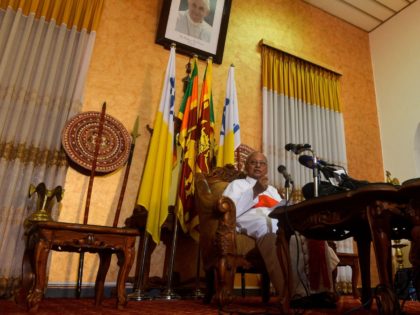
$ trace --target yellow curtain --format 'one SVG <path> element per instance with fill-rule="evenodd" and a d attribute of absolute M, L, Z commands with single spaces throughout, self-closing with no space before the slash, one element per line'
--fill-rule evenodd
<path fill-rule="evenodd" d="M 81 110 L 85 81 L 104 1 L 98 0 L 0 0 L 0 258 L 0 298 L 10 297 L 19 283 L 21 275 L 22 258 L 25 247 L 24 230 L 23 222 L 35 208 L 36 199 L 28 199 L 29 185 L 44 182 L 49 189 L 64 184 L 67 168 L 66 158 L 61 148 L 61 131 L 66 121 Z M 56 208 L 52 217 L 57 218 Z"/>

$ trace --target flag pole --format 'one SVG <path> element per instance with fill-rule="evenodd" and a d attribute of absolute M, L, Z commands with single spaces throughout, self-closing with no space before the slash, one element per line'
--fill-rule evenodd
<path fill-rule="evenodd" d="M 153 297 L 148 294 L 147 293 L 144 288 L 144 277 L 146 257 L 149 245 L 150 235 L 147 231 L 146 227 L 147 225 L 147 220 L 148 216 L 147 215 L 144 228 L 144 232 L 143 239 L 141 245 L 141 254 L 139 249 L 138 254 L 141 260 L 137 259 L 137 267 L 138 273 L 136 276 L 136 280 L 133 287 L 133 292 L 127 295 L 128 300 L 140 301 L 145 300 L 151 300 Z"/>
<path fill-rule="evenodd" d="M 178 199 L 179 187 L 179 182 L 177 185 L 176 200 L 173 212 L 173 235 L 170 255 L 168 264 L 167 273 L 167 284 L 166 288 L 158 298 L 168 300 L 180 299 L 180 297 L 172 288 L 173 269 L 174 265 L 174 260 L 176 251 L 178 232 L 178 218 L 177 213 L 179 198 Z M 186 70 L 187 76 L 183 79 L 184 83 L 183 92 L 185 93 L 186 88 L 190 79 L 189 77 L 191 72 L 191 60 L 190 58 L 186 66 Z M 178 180 L 181 181 L 181 175 Z M 178 129 L 175 133 L 179 133 Z M 182 172 L 182 166 L 180 170 Z M 183 160 L 183 155 L 181 160 Z"/>
<path fill-rule="evenodd" d="M 143 300 L 150 300 L 153 298 L 146 293 L 143 287 L 145 266 L 145 262 L 147 251 L 149 244 L 149 234 L 146 229 L 148 216 L 146 216 L 146 220 L 144 228 L 144 233 L 141 245 L 141 254 L 140 252 L 140 247 L 137 255 L 141 255 L 139 259 L 141 260 L 137 259 L 138 263 L 136 268 L 139 272 L 136 276 L 136 280 L 133 287 L 133 292 L 127 295 L 128 300 L 142 301 Z M 138 135 L 138 116 L 133 129 L 132 137 L 134 142 Z M 151 134 L 154 131 L 148 125 L 147 128 Z"/>
<path fill-rule="evenodd" d="M 144 232 L 141 250 L 141 255 L 140 259 L 141 260 L 137 259 L 137 266 L 138 274 L 135 281 L 132 293 L 128 294 L 128 299 L 131 300 L 141 301 L 142 300 L 149 300 L 153 298 L 144 292 L 144 277 L 146 257 L 149 248 L 150 234 L 147 230 L 147 225 L 149 218 L 149 213 L 147 214 L 144 228 Z M 146 125 L 147 130 L 149 131 L 152 137 L 154 130 L 148 125 Z M 144 168 L 143 170 L 142 177 L 140 181 L 139 190 L 140 191 L 142 180 L 143 182 Z M 151 142 L 150 141 L 148 147 L 146 156 L 148 156 L 150 149 Z M 173 43 L 170 48 L 177 46 Z M 140 253 L 140 247 L 138 252 L 138 256 Z"/>
<path fill-rule="evenodd" d="M 178 201 L 177 201 L 174 208 L 173 215 L 173 236 L 172 240 L 171 251 L 169 259 L 169 265 L 167 271 L 167 285 L 165 290 L 158 297 L 159 299 L 170 300 L 180 299 L 181 298 L 172 288 L 172 284 L 174 260 L 175 255 L 176 251 L 177 240 L 178 230 L 178 222 L 176 209 L 177 207 Z"/>
<path fill-rule="evenodd" d="M 194 299 L 200 299 L 204 297 L 204 294 L 200 288 L 200 272 L 201 248 L 199 243 L 199 241 L 197 245 L 196 264 L 195 287 L 195 289 L 191 296 Z M 210 170 L 208 170 L 208 174 L 210 171 L 213 167 L 212 163 L 214 162 L 210 160 L 209 166 Z M 209 59 L 211 61 L 214 59 L 210 56 L 207 60 L 208 63 Z"/>
<path fill-rule="evenodd" d="M 139 272 L 136 279 L 136 282 L 134 283 L 133 292 L 127 295 L 128 300 L 142 301 L 143 300 L 150 300 L 153 298 L 146 293 L 143 287 L 144 277 L 145 266 L 145 262 L 147 251 L 149 244 L 149 240 L 150 236 L 146 229 L 147 219 L 146 220 L 146 224 L 144 230 L 144 235 L 143 237 L 141 257 L 138 265 L 139 269 Z"/>
<path fill-rule="evenodd" d="M 201 249 L 199 243 L 197 246 L 196 266 L 195 286 L 195 289 L 191 297 L 194 299 L 200 299 L 204 297 L 205 295 L 200 288 L 200 267 Z"/>

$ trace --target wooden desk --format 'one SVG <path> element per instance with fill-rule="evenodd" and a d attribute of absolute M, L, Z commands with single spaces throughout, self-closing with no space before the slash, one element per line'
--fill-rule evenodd
<path fill-rule="evenodd" d="M 110 265 L 111 257 L 113 253 L 117 254 L 118 260 L 119 270 L 117 282 L 117 308 L 123 308 L 127 301 L 125 291 L 125 282 L 134 260 L 135 254 L 135 245 L 136 237 L 140 234 L 137 229 L 98 226 L 49 221 L 32 223 L 27 233 L 27 243 L 23 263 L 23 286 L 27 307 L 29 311 L 36 312 L 41 301 L 47 284 L 46 273 L 47 262 L 50 250 L 73 252 L 85 252 L 98 253 L 100 258 L 100 263 L 95 284 L 95 299 L 96 305 L 100 305 L 103 298 L 104 284 L 106 275 Z"/>
<path fill-rule="evenodd" d="M 381 240 L 378 234 L 371 232 L 371 225 L 381 229 L 384 222 L 378 221 L 374 215 L 368 216 L 367 208 L 372 209 L 371 214 L 380 206 L 383 210 L 398 207 L 406 200 L 399 192 L 398 187 L 385 183 L 369 184 L 358 189 L 310 199 L 297 204 L 286 207 L 277 207 L 269 216 L 278 219 L 278 254 L 283 275 L 286 283 L 292 284 L 289 245 L 289 241 L 294 230 L 309 238 L 323 240 L 342 240 L 352 236 L 357 243 L 362 282 L 362 303 L 367 303 L 371 299 L 370 281 L 370 244 L 373 239 L 376 258 L 384 253 L 387 258 L 388 247 L 385 243 L 385 239 Z M 380 282 L 388 285 L 392 283 L 388 276 L 391 272 L 389 264 L 380 261 L 378 265 Z M 281 295 L 287 308 L 291 295 L 290 285 Z M 387 225 L 392 226 L 388 216 Z M 386 247 L 387 251 L 382 250 Z"/>

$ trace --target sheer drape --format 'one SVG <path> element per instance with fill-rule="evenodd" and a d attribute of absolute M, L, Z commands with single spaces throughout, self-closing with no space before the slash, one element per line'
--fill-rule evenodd
<path fill-rule="evenodd" d="M 32 212 L 35 200 L 28 202 L 28 190 L 31 183 L 35 185 L 42 182 L 49 188 L 64 184 L 67 166 L 65 155 L 61 149 L 61 131 L 67 119 L 81 110 L 83 88 L 95 38 L 95 32 L 103 6 L 103 0 L 27 1 L 1 1 L 0 6 L 0 258 L 0 295 L 7 296 L 11 294 L 12 287 L 17 285 L 21 272 L 22 255 L 24 250 L 23 221 Z"/>
<path fill-rule="evenodd" d="M 263 44 L 262 49 L 263 139 L 263 150 L 267 157 L 269 165 L 269 179 L 277 186 L 283 186 L 283 178 L 277 171 L 278 165 L 284 165 L 293 178 L 297 194 L 294 194 L 295 201 L 302 199 L 300 192 L 303 185 L 314 180 L 312 170 L 301 165 L 298 160 L 298 156 L 285 150 L 285 145 L 289 143 L 310 144 L 318 158 L 347 168 L 343 119 L 339 99 L 339 75 L 333 72 L 286 53 Z M 338 281 L 351 282 L 351 271 L 349 267 L 340 267 Z M 344 241 L 338 242 L 337 247 L 340 252 L 353 252 L 352 238 Z"/>

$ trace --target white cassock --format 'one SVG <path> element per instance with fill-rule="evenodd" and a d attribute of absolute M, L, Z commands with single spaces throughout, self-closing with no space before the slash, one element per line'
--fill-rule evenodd
<path fill-rule="evenodd" d="M 236 207 L 237 223 L 237 231 L 245 234 L 256 239 L 257 246 L 262 256 L 271 280 L 277 292 L 280 292 L 283 285 L 277 253 L 274 249 L 276 242 L 277 220 L 269 217 L 268 216 L 274 206 L 278 205 L 282 199 L 276 188 L 269 185 L 266 191 L 254 198 L 253 193 L 253 188 L 257 180 L 250 177 L 245 178 L 232 181 L 226 188 L 223 195 L 231 198 L 234 202 Z M 311 289 L 309 284 L 308 273 L 308 253 L 305 240 L 302 236 L 298 236 L 300 246 L 297 246 L 295 237 L 291 237 L 290 244 L 291 261 L 294 283 L 293 288 L 292 297 L 297 297 L 320 292 L 330 291 L 332 286 L 325 287 L 322 282 L 317 290 Z M 328 283 L 332 284 L 332 271 L 338 263 L 339 259 L 331 248 L 327 246 L 325 253 L 328 264 L 330 282 Z"/>
<path fill-rule="evenodd" d="M 192 37 L 202 40 L 206 42 L 210 42 L 212 30 L 212 28 L 204 19 L 201 23 L 197 23 L 192 20 L 189 15 L 188 10 L 186 11 L 179 11 L 177 19 L 175 29 L 177 31 L 185 34 Z"/>

